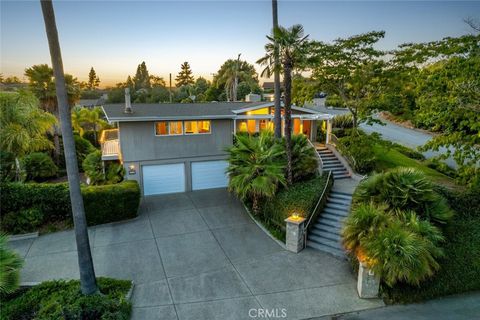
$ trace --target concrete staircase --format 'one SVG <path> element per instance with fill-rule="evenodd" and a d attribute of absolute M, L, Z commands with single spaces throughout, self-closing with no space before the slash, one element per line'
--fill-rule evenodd
<path fill-rule="evenodd" d="M 341 238 L 340 234 L 344 219 L 346 218 L 349 213 L 350 207 L 352 200 L 352 195 L 350 194 L 335 190 L 332 190 L 327 199 L 326 205 L 323 211 L 308 233 L 307 242 L 308 247 L 326 252 L 341 258 L 346 258 L 341 242 Z"/>
<path fill-rule="evenodd" d="M 346 168 L 332 151 L 327 148 L 323 146 L 317 148 L 318 153 L 321 158 L 323 164 L 322 169 L 326 171 L 332 171 L 333 176 L 335 180 L 345 179 L 350 178 L 350 174 Z"/>

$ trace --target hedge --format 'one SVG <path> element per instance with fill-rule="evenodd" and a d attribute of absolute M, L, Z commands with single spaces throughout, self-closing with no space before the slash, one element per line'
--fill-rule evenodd
<path fill-rule="evenodd" d="M 68 281 L 62 280 L 47 281 L 24 291 L 20 290 L 13 295 L 2 300 L 2 310 L 0 315 L 0 319 L 73 319 L 129 319 L 131 314 L 131 303 L 125 298 L 131 287 L 131 282 L 126 280 L 119 280 L 101 277 L 96 279 L 101 294 L 87 295 L 81 294 L 80 283 L 77 279 Z"/>
<path fill-rule="evenodd" d="M 56 221 L 72 220 L 70 200 L 69 192 L 67 183 L 48 184 L 44 183 L 5 183 L 0 185 L 1 190 L 0 197 L 2 216 L 7 214 L 11 217 L 11 213 L 18 213 L 28 209 L 35 208 L 41 211 L 43 215 L 43 224 Z M 86 217 L 88 225 L 93 225 L 133 218 L 137 216 L 140 199 L 140 188 L 136 181 L 129 180 L 118 184 L 99 186 L 82 186 L 82 193 L 84 202 Z M 5 225 L 2 222 L 2 229 L 8 232 L 13 230 L 5 229 Z"/>

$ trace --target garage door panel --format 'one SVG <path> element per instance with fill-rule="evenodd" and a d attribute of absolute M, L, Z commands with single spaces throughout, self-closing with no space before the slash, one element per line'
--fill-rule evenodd
<path fill-rule="evenodd" d="M 169 194 L 167 193 L 185 192 L 185 167 L 183 163 L 177 164 L 151 165 L 142 167 L 143 173 L 143 185 L 144 195 Z"/>
<path fill-rule="evenodd" d="M 192 162 L 192 190 L 198 190 L 216 188 L 227 187 L 228 183 L 228 177 L 225 172 L 228 166 L 228 162 L 223 160 L 219 161 L 212 161 Z"/>

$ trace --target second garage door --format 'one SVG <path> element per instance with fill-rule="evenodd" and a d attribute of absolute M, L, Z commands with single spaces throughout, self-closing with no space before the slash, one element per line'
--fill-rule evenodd
<path fill-rule="evenodd" d="M 150 195 L 183 192 L 185 191 L 185 167 L 184 163 L 180 163 L 176 164 L 154 165 L 143 166 L 143 187 L 145 196 Z"/>
<path fill-rule="evenodd" d="M 228 177 L 225 172 L 229 162 L 221 160 L 223 161 L 212 161 L 192 162 L 191 166 L 192 170 L 192 190 L 196 190 L 216 188 L 227 187 L 228 183 Z"/>

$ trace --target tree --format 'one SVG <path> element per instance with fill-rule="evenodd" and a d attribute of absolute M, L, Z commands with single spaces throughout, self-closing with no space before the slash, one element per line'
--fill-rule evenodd
<path fill-rule="evenodd" d="M 80 187 L 80 182 L 73 133 L 71 123 L 71 115 L 69 106 L 60 48 L 53 7 L 51 0 L 42 0 L 41 4 L 45 25 L 55 79 L 56 92 L 60 118 L 67 172 L 75 232 L 82 293 L 87 295 L 97 293 L 98 291 L 91 253 L 84 208 L 83 200 Z"/>
<path fill-rule="evenodd" d="M 143 61 L 142 63 L 137 66 L 137 68 L 135 76 L 133 79 L 135 91 L 137 91 L 141 89 L 150 89 L 151 87 L 150 78 L 148 70 L 145 62 Z"/>
<path fill-rule="evenodd" d="M 276 138 L 280 139 L 282 135 L 281 130 L 281 96 L 280 73 L 280 62 L 279 58 L 278 45 L 274 42 L 274 50 L 273 61 L 274 65 L 273 69 L 274 77 L 274 133 Z M 279 27 L 278 22 L 278 5 L 277 0 L 272 0 L 272 16 L 273 24 L 272 33 Z"/>
<path fill-rule="evenodd" d="M 224 62 L 217 73 L 214 78 L 214 85 L 219 88 L 223 89 L 226 95 L 226 101 L 237 101 L 237 97 L 238 89 L 239 82 L 244 82 L 250 86 L 251 88 L 258 85 L 258 78 L 254 66 L 245 61 L 240 60 L 240 54 L 236 60 L 230 59 Z"/>
<path fill-rule="evenodd" d="M 343 101 L 353 116 L 354 127 L 357 127 L 359 120 L 363 120 L 368 119 L 375 105 L 376 100 L 381 92 L 380 81 L 384 64 L 381 58 L 385 55 L 383 52 L 374 48 L 375 44 L 384 37 L 385 32 L 381 31 L 374 31 L 365 34 L 357 35 L 344 39 L 337 39 L 331 44 L 320 42 L 314 42 L 311 49 L 315 56 L 312 60 L 313 70 L 312 78 L 317 81 L 319 87 L 324 89 L 331 94 L 337 94 Z"/>
<path fill-rule="evenodd" d="M 192 71 L 188 62 L 185 62 L 181 64 L 181 70 L 175 79 L 177 88 L 178 87 L 194 84 L 194 78 L 192 74 Z"/>
<path fill-rule="evenodd" d="M 281 160 L 284 153 L 284 149 L 281 144 L 275 142 L 270 132 L 264 131 L 257 137 L 241 134 L 236 135 L 236 143 L 227 149 L 229 155 L 227 172 L 229 176 L 229 189 L 234 192 L 243 200 L 251 200 L 253 212 L 257 215 L 260 211 L 260 199 L 265 198 L 272 197 L 276 192 L 278 185 L 285 185 L 285 181 L 284 170 L 285 166 Z"/>
<path fill-rule="evenodd" d="M 161 77 L 153 75 L 150 75 L 150 80 L 151 86 L 152 88 L 157 87 L 166 87 L 166 85 L 165 80 Z"/>
<path fill-rule="evenodd" d="M 78 132 L 81 137 L 83 137 L 86 128 L 94 131 L 94 140 L 98 141 L 97 139 L 98 131 L 102 129 L 107 124 L 106 121 L 101 118 L 103 112 L 100 107 L 96 107 L 92 109 L 88 108 L 77 107 L 72 109 L 72 126 L 74 130 Z"/>
<path fill-rule="evenodd" d="M 88 80 L 87 87 L 89 90 L 93 90 L 97 89 L 100 83 L 100 80 L 95 71 L 93 67 L 91 67 L 88 77 Z"/>
<path fill-rule="evenodd" d="M 289 185 L 293 184 L 292 165 L 292 143 L 291 139 L 292 131 L 291 111 L 292 83 L 292 72 L 303 67 L 307 59 L 307 55 L 309 43 L 307 41 L 308 35 L 304 37 L 304 31 L 302 25 L 295 25 L 288 29 L 280 27 L 274 30 L 273 36 L 266 36 L 271 41 L 265 45 L 266 55 L 256 62 L 266 67 L 261 74 L 269 77 L 276 67 L 274 56 L 276 53 L 276 46 L 278 46 L 278 52 L 283 71 L 284 79 L 284 92 L 285 96 L 284 100 L 285 116 L 285 132 L 287 163 L 287 180 Z"/>
<path fill-rule="evenodd" d="M 49 149 L 53 147 L 51 142 L 46 135 L 56 123 L 56 118 L 52 115 L 38 108 L 39 101 L 33 94 L 22 91 L 18 93 L 0 93 L 0 146 L 2 151 L 13 154 L 15 158 L 16 170 L 16 179 L 19 180 L 20 176 L 20 166 L 19 159 L 27 154 L 31 152 Z"/>

